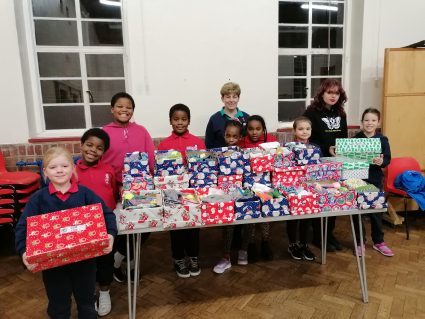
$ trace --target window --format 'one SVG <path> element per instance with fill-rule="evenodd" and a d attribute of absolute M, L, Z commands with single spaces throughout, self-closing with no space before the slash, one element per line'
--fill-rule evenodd
<path fill-rule="evenodd" d="M 111 121 L 109 102 L 112 95 L 119 91 L 125 91 L 125 76 L 121 5 L 121 0 L 31 0 L 31 17 L 33 29 L 33 45 L 35 52 L 36 76 L 39 100 L 41 119 L 40 131 L 50 131 L 70 129 L 84 129 L 97 126 L 102 126 Z"/>
<path fill-rule="evenodd" d="M 280 0 L 279 5 L 279 36 L 278 41 L 279 49 L 278 72 L 278 122 L 290 122 L 303 113 L 314 95 L 317 88 L 324 79 L 331 77 L 342 80 L 343 74 L 344 30 L 344 0 L 335 1 L 305 0 Z"/>

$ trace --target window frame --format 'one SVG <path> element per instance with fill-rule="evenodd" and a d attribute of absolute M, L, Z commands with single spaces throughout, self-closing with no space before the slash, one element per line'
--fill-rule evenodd
<path fill-rule="evenodd" d="M 330 76 L 332 77 L 340 79 L 343 84 L 348 77 L 346 65 L 347 59 L 347 45 L 348 41 L 347 37 L 349 29 L 350 23 L 348 16 L 349 5 L 350 1 L 346 0 L 278 0 L 279 5 L 282 2 L 304 3 L 308 2 L 310 5 L 320 3 L 327 4 L 331 3 L 344 4 L 344 24 L 322 24 L 312 23 L 313 10 L 310 6 L 308 10 L 308 24 L 298 23 L 280 23 L 278 19 L 278 27 L 284 26 L 295 27 L 307 27 L 308 33 L 308 48 L 282 48 L 278 47 L 278 57 L 283 56 L 306 56 L 306 76 L 282 76 L 278 74 L 278 83 L 280 79 L 306 79 L 306 98 L 281 99 L 278 95 L 278 104 L 283 101 L 298 102 L 305 102 L 305 107 L 311 104 L 311 89 L 312 79 L 320 78 L 324 78 L 324 76 L 312 75 L 312 55 L 327 55 L 329 56 L 335 54 L 342 56 L 341 75 Z M 328 27 L 342 28 L 343 30 L 342 48 L 323 48 L 325 49 L 312 48 L 312 33 L 314 27 Z M 293 121 L 278 121 L 278 128 L 287 128 L 292 127 Z"/>
<path fill-rule="evenodd" d="M 72 18 L 52 17 L 33 17 L 32 0 L 23 0 L 22 13 L 23 28 L 25 35 L 21 40 L 26 47 L 24 60 L 28 79 L 24 86 L 25 88 L 29 87 L 30 91 L 25 90 L 27 104 L 28 122 L 30 137 L 43 138 L 54 138 L 62 136 L 81 136 L 90 126 L 91 120 L 90 107 L 93 105 L 102 105 L 109 106 L 109 101 L 96 103 L 90 102 L 90 98 L 88 92 L 88 81 L 93 80 L 123 80 L 126 91 L 129 86 L 128 73 L 127 43 L 128 43 L 127 27 L 125 23 L 125 0 L 121 0 L 121 19 L 85 18 L 81 18 L 80 4 L 80 0 L 75 0 L 76 17 Z M 36 45 L 35 22 L 37 20 L 76 21 L 77 27 L 78 45 L 74 46 L 63 46 L 41 45 Z M 38 53 L 75 53 L 79 54 L 81 75 L 80 77 L 44 77 L 40 76 L 38 60 Z M 121 22 L 123 46 L 84 46 L 82 24 L 85 22 Z M 76 103 L 44 103 L 42 99 L 41 84 L 41 80 L 53 80 L 57 79 L 64 80 L 77 80 L 82 82 L 82 102 Z M 44 106 L 61 106 L 65 107 L 71 105 L 80 105 L 84 106 L 85 128 L 46 130 L 46 125 L 44 117 Z M 118 77 L 87 77 L 86 58 L 87 54 L 118 54 L 122 56 L 124 76 Z"/>

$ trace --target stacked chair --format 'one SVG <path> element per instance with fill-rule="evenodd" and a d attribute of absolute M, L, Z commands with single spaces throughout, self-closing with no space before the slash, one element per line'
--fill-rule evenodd
<path fill-rule="evenodd" d="M 9 172 L 6 169 L 4 158 L 2 153 L 0 151 L 0 226 L 10 226 L 13 230 L 22 212 L 32 193 L 39 189 L 40 185 L 40 175 L 36 173 L 27 171 Z"/>

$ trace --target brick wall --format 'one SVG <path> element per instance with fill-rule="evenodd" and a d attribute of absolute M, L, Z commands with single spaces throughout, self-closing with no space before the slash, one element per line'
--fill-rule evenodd
<path fill-rule="evenodd" d="M 18 170 L 16 163 L 20 161 L 33 162 L 39 159 L 42 159 L 44 152 L 51 147 L 58 146 L 66 148 L 74 155 L 80 155 L 80 144 L 79 140 L 69 140 L 63 141 L 58 140 L 47 142 L 41 142 L 41 140 L 34 140 L 29 143 L 19 144 L 8 144 L 0 145 L 0 150 L 4 157 L 7 170 L 10 171 L 14 171 Z M 293 137 L 291 130 L 284 130 L 271 134 L 275 135 L 280 143 L 285 143 L 291 141 Z M 358 128 L 349 128 L 349 136 L 353 136 L 356 131 L 358 131 Z M 37 171 L 39 167 L 26 167 L 23 169 Z M 163 138 L 155 138 L 154 141 L 156 147 Z"/>

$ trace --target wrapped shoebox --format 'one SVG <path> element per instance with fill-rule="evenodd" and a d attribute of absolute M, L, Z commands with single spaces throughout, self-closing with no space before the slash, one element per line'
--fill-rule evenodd
<path fill-rule="evenodd" d="M 103 251 L 109 244 L 102 207 L 101 204 L 94 204 L 40 215 L 32 216 L 27 218 L 27 225 L 26 252 L 28 263 L 38 265 L 31 271 L 35 272 L 60 266 L 104 255 Z"/>
<path fill-rule="evenodd" d="M 189 181 L 190 177 L 187 173 L 182 175 L 174 175 L 161 177 L 155 176 L 154 178 L 154 182 L 155 188 L 162 189 L 184 189 L 189 188 Z"/>
<path fill-rule="evenodd" d="M 191 188 L 202 187 L 213 185 L 217 185 L 217 183 L 218 177 L 217 172 L 204 173 L 206 172 L 190 172 L 189 175 L 191 176 L 189 181 L 189 185 Z"/>
<path fill-rule="evenodd" d="M 164 214 L 163 221 L 163 228 L 168 229 L 197 227 L 202 225 L 201 216 L 201 203 L 194 189 L 167 189 L 163 191 Z"/>
<path fill-rule="evenodd" d="M 322 161 L 320 161 L 321 152 L 320 148 L 314 145 L 310 144 L 306 144 L 298 142 L 291 142 L 285 144 L 285 148 L 286 147 L 291 150 L 294 154 L 294 160 L 296 165 L 318 164 Z"/>
<path fill-rule="evenodd" d="M 285 147 L 278 147 L 275 154 L 273 154 L 275 159 L 275 162 L 274 167 L 277 168 L 285 168 L 295 166 L 294 155 L 292 151 Z"/>
<path fill-rule="evenodd" d="M 217 157 L 213 152 L 206 150 L 186 150 L 186 154 L 188 169 L 190 172 L 194 172 L 211 173 L 218 174 L 218 161 Z"/>
<path fill-rule="evenodd" d="M 342 174 L 341 179 L 349 179 L 354 178 L 363 179 L 367 179 L 369 175 L 369 164 L 367 161 L 340 156 L 334 157 L 323 157 L 322 160 L 323 163 L 332 162 L 338 162 L 342 163 Z"/>
<path fill-rule="evenodd" d="M 332 187 L 317 186 L 321 184 L 310 184 L 308 188 L 313 190 L 314 192 L 318 194 L 318 201 L 320 210 L 324 212 L 328 211 L 347 210 L 357 209 L 356 192 L 353 190 L 349 190 L 345 188 L 341 188 L 337 189 Z"/>
<path fill-rule="evenodd" d="M 125 206 L 117 212 L 117 225 L 119 231 L 137 229 L 162 227 L 163 221 L 163 213 L 162 196 L 160 190 L 154 190 L 150 191 L 139 191 L 138 193 L 128 192 L 124 192 L 123 199 Z"/>
<path fill-rule="evenodd" d="M 204 225 L 214 224 L 218 224 L 233 223 L 235 219 L 234 201 L 231 196 L 227 194 L 221 189 L 209 188 L 206 195 L 204 191 L 199 197 L 201 201 L 201 218 Z"/>
<path fill-rule="evenodd" d="M 255 183 L 263 184 L 268 186 L 271 187 L 271 173 L 269 172 L 266 172 L 262 173 L 258 173 L 260 174 L 252 173 L 248 173 L 243 176 L 243 187 L 246 188 L 251 188 L 254 184 Z"/>
<path fill-rule="evenodd" d="M 123 176 L 123 186 L 122 190 L 124 191 L 128 191 L 149 190 L 153 190 L 154 188 L 154 184 L 153 179 L 151 175 L 145 174 L 146 175 L 134 177 L 130 175 L 127 175 Z"/>
<path fill-rule="evenodd" d="M 387 208 L 388 206 L 387 201 L 386 203 L 385 193 L 381 191 L 377 190 L 379 191 L 358 191 L 357 196 L 357 204 L 360 210 L 361 209 L 376 209 Z"/>
<path fill-rule="evenodd" d="M 275 168 L 275 170 L 272 174 L 272 185 L 274 186 L 287 185 L 291 186 L 300 184 L 305 181 L 306 177 L 306 166 L 291 166 L 293 167 L 279 168 Z"/>
<path fill-rule="evenodd" d="M 185 173 L 186 169 L 183 163 L 183 160 L 181 152 L 174 150 L 155 150 L 155 176 L 161 176 L 180 175 Z"/>
<path fill-rule="evenodd" d="M 359 159 L 364 160 L 371 164 L 373 159 L 374 158 L 379 157 L 382 152 L 381 142 L 379 138 L 348 138 L 344 139 L 336 139 L 336 154 L 348 157 L 355 159 Z"/>
<path fill-rule="evenodd" d="M 135 177 L 142 176 L 146 174 L 149 174 L 148 157 L 148 153 L 144 152 L 133 152 L 131 153 L 126 153 L 124 158 L 124 162 L 123 175 L 129 175 Z"/>
<path fill-rule="evenodd" d="M 263 184 L 255 183 L 251 189 L 255 194 L 255 195 L 259 197 L 261 202 L 261 213 L 262 217 L 275 217 L 280 216 L 289 215 L 288 201 L 278 189 L 275 189 Z"/>
<path fill-rule="evenodd" d="M 162 198 L 160 190 L 124 190 L 122 194 L 122 205 L 124 209 L 129 208 L 134 208 L 150 206 L 162 206 Z"/>
<path fill-rule="evenodd" d="M 355 190 L 357 194 L 357 205 L 359 209 L 375 209 L 386 208 L 388 207 L 385 196 L 385 193 L 381 191 L 375 186 L 371 184 L 367 184 L 367 183 L 361 180 L 355 179 L 345 180 L 344 185 L 350 188 Z"/>
<path fill-rule="evenodd" d="M 340 180 L 342 176 L 342 163 L 338 162 L 328 162 L 326 163 L 306 165 L 306 180 L 318 181 L 323 180 Z"/>
<path fill-rule="evenodd" d="M 291 215 L 300 215 L 320 213 L 320 209 L 318 199 L 318 194 L 314 192 L 306 190 L 300 187 L 299 187 L 289 192 L 285 193 L 286 198 L 288 199 L 289 205 L 289 210 Z"/>
<path fill-rule="evenodd" d="M 275 217 L 289 215 L 290 213 L 289 208 L 289 204 L 287 198 L 282 195 L 278 197 L 266 200 L 262 200 L 261 203 L 261 213 L 262 217 Z"/>
<path fill-rule="evenodd" d="M 250 165 L 251 167 L 251 172 L 256 174 L 260 173 L 273 171 L 274 167 L 274 159 L 273 155 L 269 152 L 263 149 L 259 148 L 251 148 L 245 150 L 244 149 L 245 153 L 249 154 Z"/>
<path fill-rule="evenodd" d="M 243 175 L 227 175 L 229 176 L 223 175 L 219 175 L 218 178 L 218 187 L 222 189 L 226 192 L 228 193 L 230 191 L 239 187 L 242 188 Z"/>
<path fill-rule="evenodd" d="M 209 150 L 217 156 L 219 165 L 219 175 L 243 175 L 252 171 L 251 170 L 249 159 L 249 154 L 244 153 L 241 149 L 237 147 L 232 146 L 230 147 L 214 148 Z"/>
<path fill-rule="evenodd" d="M 249 197 L 244 197 L 236 199 L 235 202 L 235 212 L 236 220 L 240 220 L 257 218 L 261 217 L 261 203 L 259 198 L 255 196 L 247 196 Z"/>

